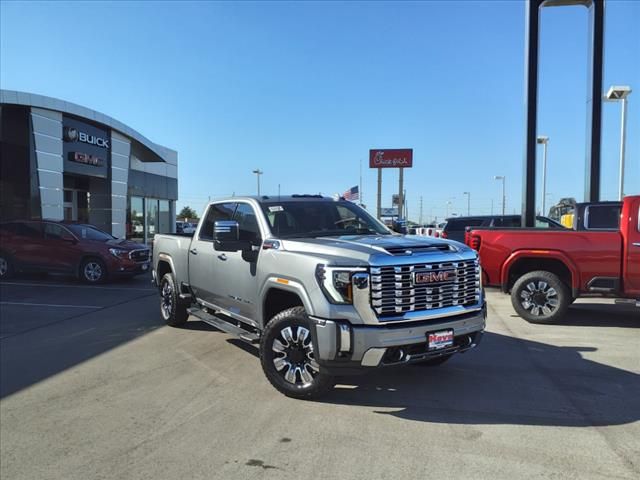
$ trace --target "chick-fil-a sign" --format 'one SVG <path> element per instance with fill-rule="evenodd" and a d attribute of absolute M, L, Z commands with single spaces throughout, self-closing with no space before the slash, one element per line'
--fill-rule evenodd
<path fill-rule="evenodd" d="M 370 162 L 370 168 L 405 168 L 412 167 L 413 161 L 413 149 L 371 149 L 369 158 Z"/>

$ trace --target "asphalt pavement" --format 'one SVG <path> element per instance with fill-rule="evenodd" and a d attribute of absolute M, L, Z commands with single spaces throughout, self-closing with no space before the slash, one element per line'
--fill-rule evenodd
<path fill-rule="evenodd" d="M 531 325 L 514 315 L 508 296 L 490 291 L 487 333 L 479 347 L 436 368 L 414 366 L 381 370 L 363 376 L 343 378 L 323 401 L 299 401 L 286 398 L 272 388 L 261 372 L 256 349 L 193 319 L 183 329 L 165 327 L 160 320 L 158 298 L 145 277 L 91 288 L 66 279 L 25 277 L 0 284 L 0 478 L 5 479 L 168 479 L 335 478 L 358 479 L 474 478 L 605 478 L 638 479 L 640 470 L 640 313 L 632 308 L 594 300 L 577 302 L 560 326 Z"/>

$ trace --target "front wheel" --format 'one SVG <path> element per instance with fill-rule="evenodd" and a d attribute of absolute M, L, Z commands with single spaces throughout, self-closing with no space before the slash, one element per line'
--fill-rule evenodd
<path fill-rule="evenodd" d="M 276 389 L 287 396 L 299 399 L 310 399 L 319 397 L 332 388 L 334 384 L 333 377 L 323 372 L 321 366 L 317 363 L 312 338 L 312 328 L 311 323 L 303 307 L 293 307 L 278 314 L 269 321 L 261 337 L 260 348 L 260 357 L 263 370 L 267 378 Z"/>
<path fill-rule="evenodd" d="M 89 284 L 98 284 L 104 282 L 107 276 L 107 270 L 103 261 L 97 258 L 89 258 L 91 259 L 84 260 L 80 268 L 80 276 L 82 281 Z"/>
<path fill-rule="evenodd" d="M 167 325 L 175 327 L 181 326 L 187 322 L 189 315 L 186 306 L 178 302 L 179 299 L 173 275 L 170 273 L 166 273 L 162 278 L 160 282 L 160 298 L 161 296 L 160 308 L 161 316 Z"/>
<path fill-rule="evenodd" d="M 8 255 L 0 251 L 0 279 L 7 279 L 11 277 L 13 273 L 13 269 L 11 261 Z"/>
<path fill-rule="evenodd" d="M 515 282 L 511 294 L 512 305 L 520 317 L 531 323 L 552 324 L 563 316 L 571 302 L 571 296 L 568 288 L 557 275 L 546 271 L 533 271 L 522 276 Z"/>

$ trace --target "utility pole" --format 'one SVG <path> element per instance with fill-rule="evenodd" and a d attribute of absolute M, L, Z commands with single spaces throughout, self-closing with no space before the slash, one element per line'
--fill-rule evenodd
<path fill-rule="evenodd" d="M 260 174 L 261 176 L 264 172 L 259 169 L 255 169 L 257 170 L 253 170 L 252 173 L 256 174 L 257 180 L 257 195 L 260 196 Z"/>
<path fill-rule="evenodd" d="M 360 206 L 364 205 L 363 204 L 363 199 L 362 180 L 362 159 L 360 159 L 359 164 L 359 194 Z"/>
<path fill-rule="evenodd" d="M 400 166 L 399 171 L 399 192 L 398 213 L 398 217 L 399 219 L 403 217 L 404 211 L 403 207 L 404 205 L 404 201 L 403 184 L 404 168 Z"/>
<path fill-rule="evenodd" d="M 470 216 L 470 192 L 462 192 L 464 193 L 462 194 L 467 196 L 467 216 Z"/>
<path fill-rule="evenodd" d="M 423 224 L 423 198 L 424 197 L 420 196 L 419 211 L 419 223 L 421 227 Z"/>
<path fill-rule="evenodd" d="M 505 216 L 506 200 L 505 185 L 506 181 L 506 177 L 504 176 L 494 176 L 495 181 L 496 180 L 501 180 L 502 182 L 502 216 Z"/>

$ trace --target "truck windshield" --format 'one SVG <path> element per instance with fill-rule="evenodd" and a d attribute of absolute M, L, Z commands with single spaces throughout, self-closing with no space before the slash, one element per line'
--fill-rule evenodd
<path fill-rule="evenodd" d="M 262 207 L 273 234 L 281 238 L 362 235 L 372 234 L 377 235 L 388 235 L 392 233 L 363 209 L 347 201 L 282 201 L 262 203 Z"/>

